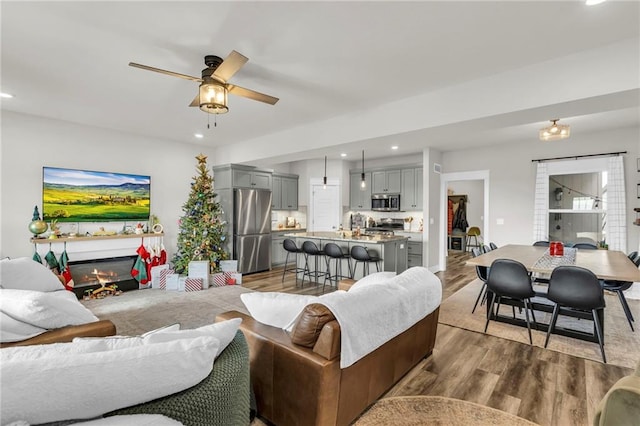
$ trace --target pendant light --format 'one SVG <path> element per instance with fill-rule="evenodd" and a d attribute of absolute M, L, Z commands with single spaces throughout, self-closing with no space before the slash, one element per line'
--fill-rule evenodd
<path fill-rule="evenodd" d="M 323 189 L 326 189 L 327 185 L 327 156 L 325 156 L 324 161 L 324 170 L 323 185 Z"/>
<path fill-rule="evenodd" d="M 362 150 L 362 164 L 361 183 L 361 188 L 363 191 L 366 187 L 365 175 L 364 168 L 364 150 Z"/>

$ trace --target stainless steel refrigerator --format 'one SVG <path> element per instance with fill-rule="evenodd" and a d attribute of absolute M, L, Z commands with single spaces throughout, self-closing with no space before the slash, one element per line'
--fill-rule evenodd
<path fill-rule="evenodd" d="M 234 257 L 238 262 L 238 271 L 242 273 L 250 273 L 269 270 L 271 265 L 271 204 L 272 194 L 270 190 L 247 189 L 234 189 L 234 216 L 233 223 Z"/>

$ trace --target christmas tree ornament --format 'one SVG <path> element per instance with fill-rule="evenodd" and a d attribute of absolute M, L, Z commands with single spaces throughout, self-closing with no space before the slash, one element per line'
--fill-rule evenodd
<path fill-rule="evenodd" d="M 46 222 L 40 219 L 40 215 L 36 204 L 33 211 L 32 220 L 29 225 L 29 229 L 34 235 L 36 237 L 47 230 L 48 226 Z"/>

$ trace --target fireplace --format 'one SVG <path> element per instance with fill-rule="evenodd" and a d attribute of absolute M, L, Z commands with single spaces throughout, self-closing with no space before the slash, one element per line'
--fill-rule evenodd
<path fill-rule="evenodd" d="M 132 277 L 131 271 L 138 255 L 131 256 L 126 256 L 97 259 L 76 261 L 69 262 L 71 273 L 74 283 L 74 292 L 78 298 L 82 298 L 86 290 L 94 290 L 104 285 L 116 284 L 119 290 L 125 291 L 139 289 L 139 283 Z"/>

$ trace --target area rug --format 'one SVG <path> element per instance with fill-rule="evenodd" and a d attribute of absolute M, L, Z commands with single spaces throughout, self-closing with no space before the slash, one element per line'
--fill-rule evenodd
<path fill-rule="evenodd" d="M 616 295 L 605 292 L 605 300 L 606 304 L 604 332 L 605 351 L 608 364 L 631 368 L 635 368 L 638 362 L 640 351 L 640 331 L 632 332 L 620 303 Z M 486 322 L 486 306 L 478 306 L 475 313 L 471 313 L 475 301 L 483 283 L 476 279 L 445 300 L 441 305 L 439 322 L 452 326 L 482 333 Z M 549 344 L 548 349 L 596 361 L 602 362 L 599 344 L 563 336 L 552 333 Z M 521 327 L 505 323 L 490 321 L 487 333 L 494 336 L 529 344 L 529 340 L 526 327 Z M 532 330 L 533 344 L 543 348 L 546 336 L 545 332 Z M 635 318 L 640 318 L 640 300 L 628 300 L 630 308 Z M 574 323 L 572 328 L 577 329 L 583 327 L 591 332 L 594 322 L 585 320 L 576 320 L 579 324 Z M 501 306 L 500 313 L 504 315 L 511 315 L 511 306 Z M 538 312 L 536 312 L 537 319 L 544 322 L 544 318 L 538 318 Z M 566 321 L 563 317 L 559 317 L 559 325 L 561 320 Z"/>
<path fill-rule="evenodd" d="M 81 302 L 99 318 L 111 320 L 116 326 L 117 335 L 137 335 L 161 327 L 172 324 L 179 323 L 182 329 L 190 329 L 213 323 L 217 314 L 231 310 L 235 310 L 249 314 L 240 298 L 240 294 L 254 291 L 238 285 L 233 286 L 213 287 L 201 291 L 185 292 L 166 291 L 159 289 L 151 289 L 137 290 L 125 292 L 118 296 L 113 296 L 101 299 L 85 300 Z"/>
<path fill-rule="evenodd" d="M 487 426 L 491 425 L 500 426 L 536 426 L 532 422 L 503 411 L 474 403 L 440 396 L 406 396 L 404 397 L 394 397 L 382 399 L 377 402 L 355 422 L 353 426 L 376 426 L 399 425 L 405 426 L 418 425 L 444 425 Z"/>

